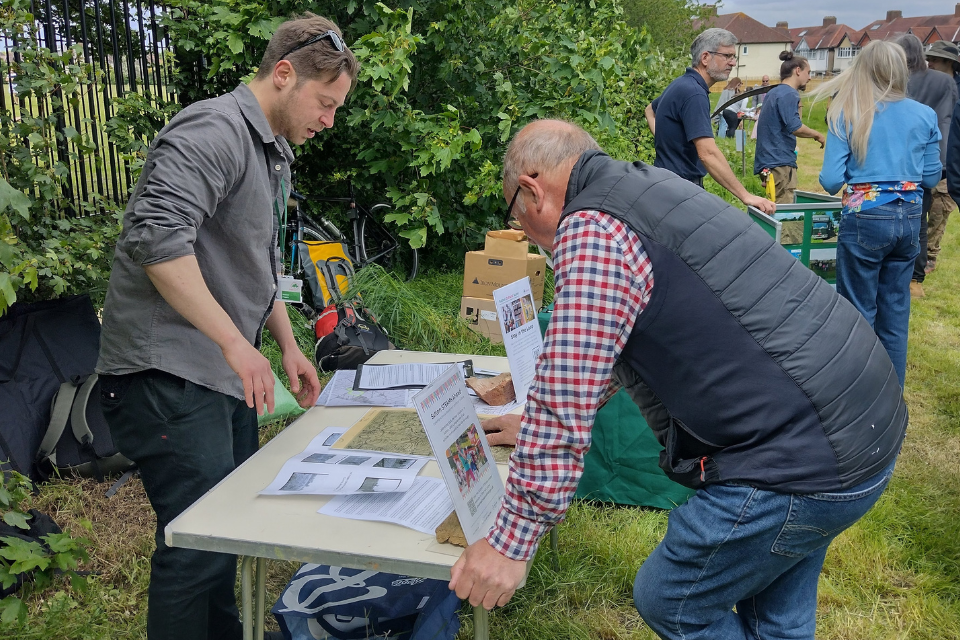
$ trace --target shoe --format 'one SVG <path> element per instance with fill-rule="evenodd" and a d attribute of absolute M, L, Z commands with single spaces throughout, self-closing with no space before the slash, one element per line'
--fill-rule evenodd
<path fill-rule="evenodd" d="M 916 298 L 921 298 L 925 296 L 925 294 L 921 283 L 915 279 L 910 281 L 910 293 L 911 299 Z"/>

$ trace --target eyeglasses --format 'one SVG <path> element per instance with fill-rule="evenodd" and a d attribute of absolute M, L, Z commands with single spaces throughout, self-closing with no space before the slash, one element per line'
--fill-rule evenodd
<path fill-rule="evenodd" d="M 521 190 L 522 185 L 519 184 L 510 202 L 506 213 L 505 226 L 515 230 L 522 230 L 523 228 L 521 223 L 517 219 L 512 217 L 512 210 L 517 200 Z M 538 172 L 534 172 L 528 176 L 534 179 L 538 178 Z"/>
<path fill-rule="evenodd" d="M 309 46 L 326 38 L 330 39 L 332 45 L 336 48 L 338 52 L 343 52 L 346 48 L 344 43 L 340 36 L 333 30 L 329 30 L 324 33 L 316 35 L 310 38 L 306 41 L 292 48 L 279 59 L 282 60 L 286 58 L 293 53 L 299 50 Z"/>
<path fill-rule="evenodd" d="M 715 55 L 722 56 L 728 61 L 736 60 L 738 54 L 734 53 L 723 53 L 715 51 L 708 51 L 708 53 Z"/>

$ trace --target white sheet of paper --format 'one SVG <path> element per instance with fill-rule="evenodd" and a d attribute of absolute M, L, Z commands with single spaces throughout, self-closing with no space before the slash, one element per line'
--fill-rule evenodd
<path fill-rule="evenodd" d="M 353 519 L 388 522 L 411 528 L 426 534 L 432 534 L 454 508 L 445 484 L 441 478 L 418 477 L 409 491 L 400 494 L 394 493 L 371 495 L 338 496 L 330 500 L 317 513 Z"/>
<path fill-rule="evenodd" d="M 494 520 L 504 494 L 504 488 L 496 464 L 458 366 L 452 365 L 436 380 L 414 396 L 415 407 L 436 458 L 468 543 L 472 544 L 484 537 Z"/>
<path fill-rule="evenodd" d="M 363 494 L 406 491 L 411 488 L 417 475 L 430 458 L 422 456 L 404 455 L 383 452 L 334 449 L 329 448 L 347 429 L 331 427 L 326 429 L 313 439 L 304 450 L 287 460 L 271 484 L 259 493 L 263 495 L 341 495 L 358 493 Z"/>
<path fill-rule="evenodd" d="M 478 397 L 472 395 L 471 399 L 474 405 L 475 410 L 478 415 L 484 415 L 501 416 L 523 407 L 523 403 L 516 400 L 505 405 L 499 406 L 493 406 L 486 403 Z"/>
<path fill-rule="evenodd" d="M 315 405 L 332 407 L 345 406 L 377 406 L 401 408 L 411 406 L 409 390 L 399 389 L 354 390 L 353 385 L 355 377 L 355 371 L 349 370 L 338 370 L 324 388 Z"/>
<path fill-rule="evenodd" d="M 536 362 L 543 349 L 543 344 L 535 304 L 530 287 L 529 276 L 505 286 L 492 292 L 500 321 L 503 338 L 517 400 L 524 404 L 535 374 Z"/>
<path fill-rule="evenodd" d="M 449 367 L 450 363 L 406 363 L 402 364 L 374 365 L 363 365 L 360 369 L 360 381 L 354 387 L 365 390 L 374 389 L 397 389 L 407 387 L 422 387 L 428 385 Z"/>

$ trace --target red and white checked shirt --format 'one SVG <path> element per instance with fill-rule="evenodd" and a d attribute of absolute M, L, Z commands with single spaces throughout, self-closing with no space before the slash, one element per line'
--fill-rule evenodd
<path fill-rule="evenodd" d="M 651 263 L 638 235 L 624 223 L 599 211 L 581 211 L 567 216 L 561 223 L 553 253 L 555 273 L 555 305 L 532 386 L 528 394 L 516 449 L 511 458 L 506 494 L 486 540 L 508 559 L 526 560 L 532 557 L 543 534 L 564 517 L 583 471 L 583 458 L 591 443 L 591 431 L 598 408 L 619 387 L 611 385 L 613 368 L 629 337 L 637 317 L 649 301 L 654 281 Z"/>

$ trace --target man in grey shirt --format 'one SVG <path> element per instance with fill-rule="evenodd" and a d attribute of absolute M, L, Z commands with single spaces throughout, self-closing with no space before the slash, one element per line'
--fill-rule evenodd
<path fill-rule="evenodd" d="M 191 105 L 173 118 L 154 140 L 124 217 L 104 308 L 99 371 L 103 410 L 119 449 L 138 464 L 145 489 L 157 516 L 156 550 L 152 558 L 147 629 L 150 640 L 239 639 L 242 634 L 234 594 L 235 556 L 167 547 L 163 527 L 258 449 L 257 414 L 273 410 L 274 377 L 269 361 L 258 351 L 263 328 L 268 329 L 282 350 L 282 364 L 302 407 L 313 406 L 321 388 L 314 365 L 298 350 L 284 304 L 275 302 L 278 279 L 277 241 L 279 221 L 290 189 L 291 142 L 298 145 L 334 123 L 334 117 L 356 80 L 358 65 L 333 22 L 311 13 L 283 23 L 272 37 L 255 78 L 228 94 Z"/>

